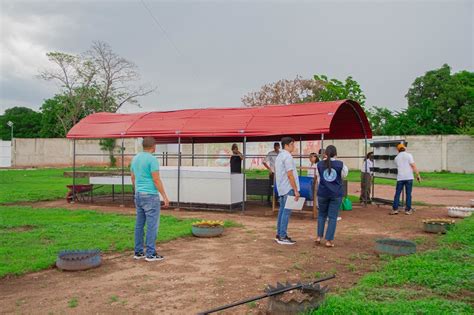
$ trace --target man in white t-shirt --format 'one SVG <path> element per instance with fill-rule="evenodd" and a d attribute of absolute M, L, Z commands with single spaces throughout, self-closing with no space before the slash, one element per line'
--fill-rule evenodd
<path fill-rule="evenodd" d="M 281 143 L 283 150 L 278 155 L 275 162 L 275 177 L 279 198 L 280 207 L 279 210 L 277 224 L 277 234 L 275 240 L 278 243 L 284 245 L 292 245 L 296 243 L 287 234 L 287 229 L 291 213 L 291 209 L 286 209 L 285 206 L 287 198 L 294 198 L 296 202 L 300 196 L 300 192 L 299 180 L 295 162 L 291 154 L 295 148 L 294 140 L 290 137 L 283 137 Z"/>
<path fill-rule="evenodd" d="M 412 190 L 414 177 L 413 172 L 415 172 L 417 181 L 420 182 L 421 178 L 418 170 L 415 163 L 412 155 L 406 152 L 406 148 L 404 144 L 401 143 L 396 147 L 399 152 L 395 159 L 395 162 L 397 166 L 397 182 L 395 195 L 392 210 L 390 214 L 394 215 L 398 214 L 398 211 L 400 195 L 405 186 L 406 197 L 405 214 L 409 215 L 413 214 L 414 210 L 412 207 Z"/>
<path fill-rule="evenodd" d="M 265 167 L 269 172 L 269 189 L 267 201 L 270 202 L 270 199 L 273 194 L 274 175 L 275 171 L 275 162 L 277 157 L 280 152 L 280 143 L 275 141 L 274 146 L 274 150 L 269 152 L 268 153 L 265 158 L 266 159 L 262 162 Z"/>

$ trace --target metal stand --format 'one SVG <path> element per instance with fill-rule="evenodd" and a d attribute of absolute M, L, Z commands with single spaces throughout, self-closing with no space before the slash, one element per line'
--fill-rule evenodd
<path fill-rule="evenodd" d="M 302 146 L 302 138 L 300 135 L 299 142 L 299 156 L 300 154 L 299 158 L 300 162 L 299 164 L 300 164 L 299 176 L 302 176 L 302 168 L 301 170 L 302 164 L 302 153 L 303 155 Z"/>
<path fill-rule="evenodd" d="M 71 203 L 75 203 L 76 197 L 76 139 L 73 139 L 73 197 Z"/>
<path fill-rule="evenodd" d="M 124 138 L 122 138 L 121 145 L 121 176 L 122 184 L 121 182 L 122 188 L 121 186 L 122 192 L 122 202 L 121 207 L 124 207 L 125 201 L 124 203 L 125 198 L 124 193 L 125 195 L 124 184 L 124 150 L 125 152 L 124 143 Z"/>
<path fill-rule="evenodd" d="M 246 169 L 246 146 L 247 138 L 248 137 L 244 136 L 243 141 L 243 154 L 244 158 L 243 159 L 243 168 L 242 172 L 243 176 L 243 187 L 242 206 L 242 215 L 245 210 L 246 191 L 246 173 L 245 175 Z"/>
<path fill-rule="evenodd" d="M 178 174 L 177 193 L 177 208 L 179 211 L 180 205 L 180 182 L 181 162 L 181 137 L 178 137 Z"/>

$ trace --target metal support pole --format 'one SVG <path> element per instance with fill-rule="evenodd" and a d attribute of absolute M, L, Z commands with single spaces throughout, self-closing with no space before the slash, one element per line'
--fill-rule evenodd
<path fill-rule="evenodd" d="M 321 137 L 320 148 L 321 146 L 320 150 L 321 148 L 320 160 L 323 160 L 324 154 L 324 134 L 321 134 Z"/>
<path fill-rule="evenodd" d="M 177 193 L 177 207 L 179 210 L 180 206 L 180 185 L 181 179 L 180 181 L 181 163 L 181 139 L 182 138 L 178 137 L 178 174 Z"/>
<path fill-rule="evenodd" d="M 368 165 L 367 154 L 368 152 L 367 147 L 368 143 L 367 138 L 365 135 L 365 140 L 364 155 L 366 160 L 365 161 L 365 173 L 363 177 L 363 180 L 366 181 L 366 174 L 368 173 Z M 370 196 L 366 195 L 366 194 L 365 190 L 363 193 L 364 199 L 364 207 L 367 207 L 367 198 L 370 198 Z M 369 187 L 369 183 L 365 182 L 364 188 L 367 190 L 368 185 Z M 371 176 L 368 177 L 371 179 Z"/>
<path fill-rule="evenodd" d="M 73 139 L 73 187 L 72 191 L 73 195 L 72 202 L 70 203 L 75 203 L 76 197 L 76 159 L 76 139 Z"/>
<path fill-rule="evenodd" d="M 195 160 L 194 156 L 195 152 L 195 146 L 194 139 L 192 139 L 192 166 L 194 166 L 194 162 Z"/>
<path fill-rule="evenodd" d="M 302 176 L 302 153 L 303 155 L 302 148 L 302 138 L 300 135 L 299 144 L 299 152 L 300 158 L 299 156 L 300 164 L 299 162 L 300 166 L 299 164 L 300 167 L 299 172 L 299 176 Z"/>
<path fill-rule="evenodd" d="M 125 195 L 124 186 L 124 149 L 125 151 L 124 144 L 124 138 L 122 138 L 121 145 L 121 171 L 122 189 L 122 202 L 121 207 L 124 207 L 124 200 L 125 198 L 124 193 Z"/>
<path fill-rule="evenodd" d="M 245 176 L 246 168 L 246 144 L 247 140 L 246 136 L 244 136 L 243 141 L 243 157 L 244 155 L 243 162 L 243 168 L 242 172 L 243 176 L 243 184 L 242 203 L 242 213 L 244 212 L 245 208 L 246 190 L 246 174 Z"/>

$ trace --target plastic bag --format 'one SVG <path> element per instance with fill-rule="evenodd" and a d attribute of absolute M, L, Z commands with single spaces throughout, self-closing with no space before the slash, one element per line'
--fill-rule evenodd
<path fill-rule="evenodd" d="M 352 209 L 352 203 L 348 197 L 345 197 L 342 202 L 341 205 L 341 210 L 346 211 L 351 211 Z"/>

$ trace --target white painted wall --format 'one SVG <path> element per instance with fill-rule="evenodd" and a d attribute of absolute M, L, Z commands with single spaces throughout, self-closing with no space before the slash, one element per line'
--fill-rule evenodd
<path fill-rule="evenodd" d="M 408 151 L 413 154 L 416 164 L 421 171 L 443 171 L 474 173 L 474 138 L 469 136 L 455 135 L 445 136 L 406 136 L 374 137 L 374 139 L 405 139 L 408 143 Z M 73 147 L 72 141 L 65 139 L 14 139 L 13 152 L 13 167 L 59 167 L 72 166 Z M 363 159 L 355 157 L 364 155 L 364 140 L 325 140 L 324 145 L 334 144 L 338 150 L 338 154 L 351 169 L 359 169 Z M 225 144 L 195 144 L 195 154 L 214 154 L 221 156 L 216 159 L 195 159 L 195 166 L 228 167 L 231 143 Z M 76 161 L 77 165 L 108 165 L 109 158 L 105 152 L 101 151 L 98 140 L 79 140 L 76 146 L 76 152 L 80 154 L 102 154 L 102 156 L 77 156 Z M 252 155 L 264 155 L 272 149 L 272 143 L 248 143 L 247 154 Z M 141 145 L 139 140 L 133 139 L 125 139 L 125 153 L 134 154 L 140 151 Z M 317 152 L 321 145 L 319 140 L 304 142 L 302 148 L 305 156 L 312 152 Z M 246 160 L 246 168 L 262 168 L 263 157 L 253 157 Z M 158 154 L 164 150 L 177 152 L 176 146 L 157 145 Z M 191 144 L 182 144 L 182 154 L 191 154 Z M 191 159 L 183 159 L 182 166 L 191 166 Z M 167 165 L 173 166 L 177 165 L 177 161 L 170 158 Z M 132 157 L 128 155 L 124 160 L 127 167 Z M 120 154 L 116 154 L 118 167 L 121 165 Z M 308 165 L 308 159 L 303 157 L 303 165 Z M 299 142 L 296 146 L 299 152 Z M 240 142 L 238 147 L 242 150 Z M 159 162 L 163 165 L 161 157 Z"/>
<path fill-rule="evenodd" d="M 11 142 L 9 141 L 4 141 L 0 140 L 0 167 L 11 167 L 11 158 L 12 156 L 11 151 L 12 153 L 11 146 Z"/>

